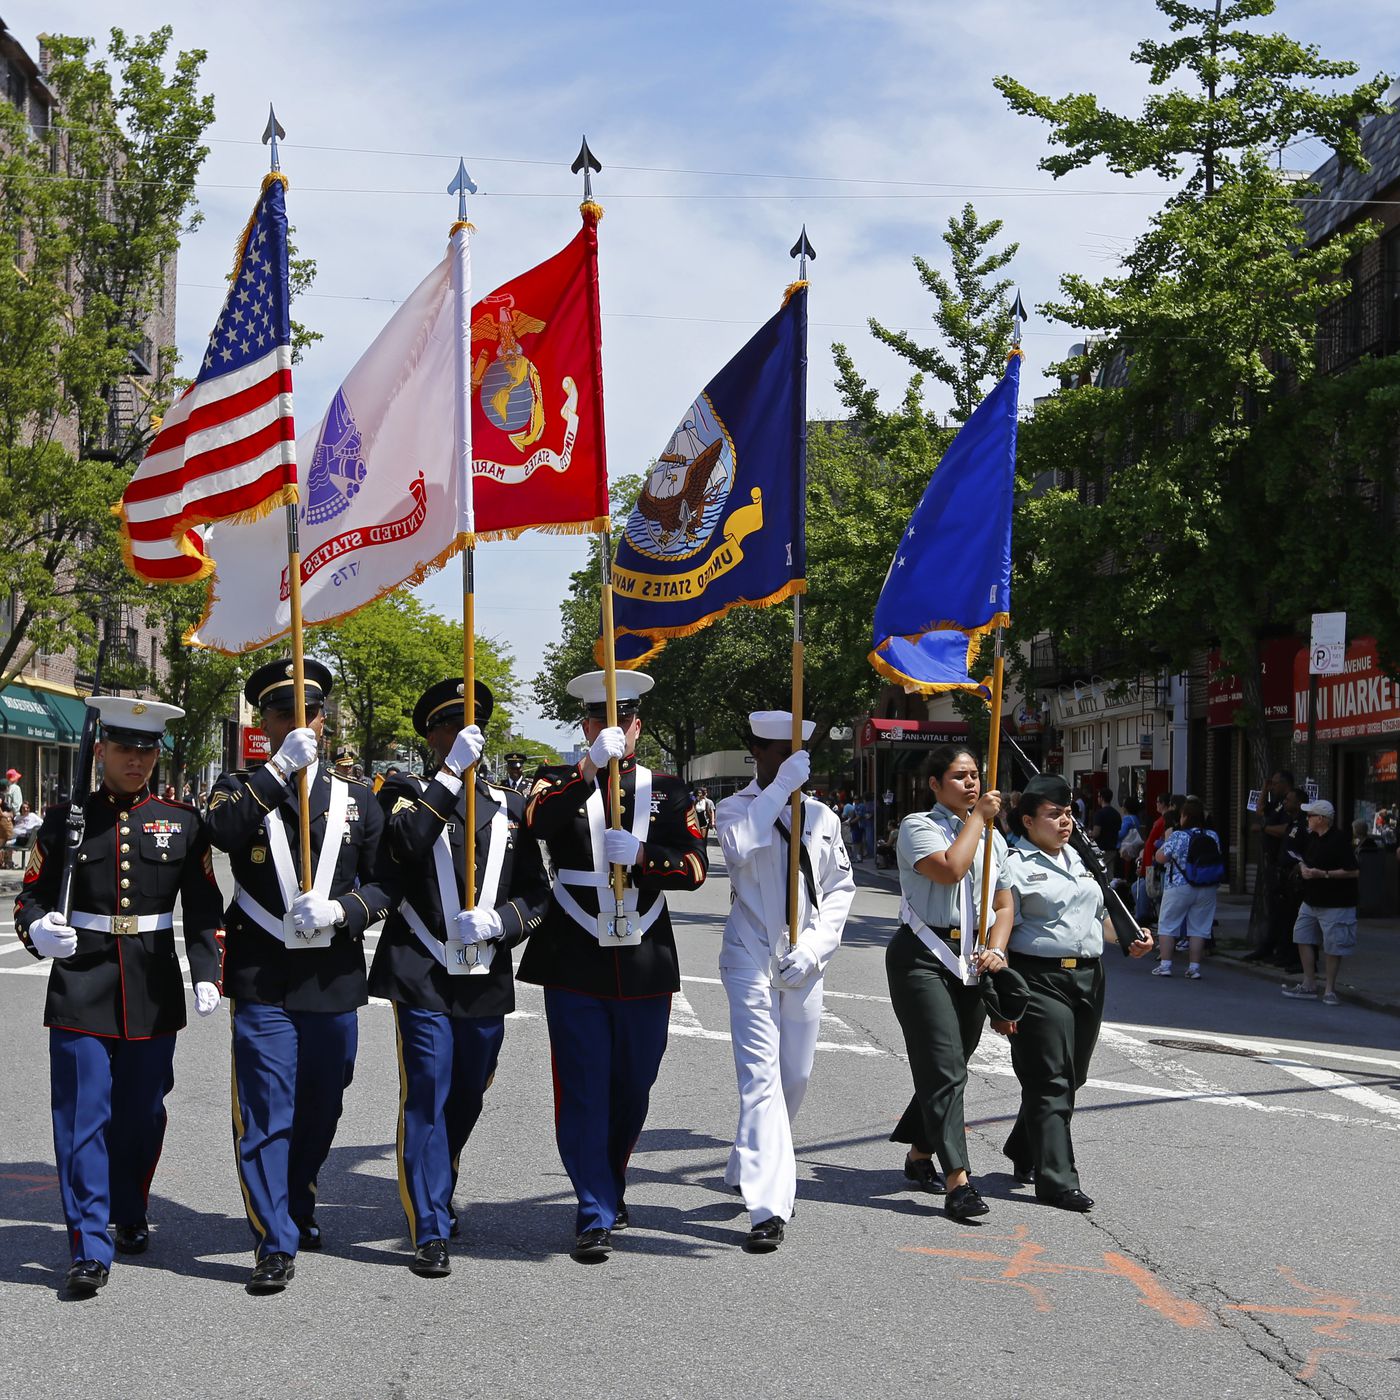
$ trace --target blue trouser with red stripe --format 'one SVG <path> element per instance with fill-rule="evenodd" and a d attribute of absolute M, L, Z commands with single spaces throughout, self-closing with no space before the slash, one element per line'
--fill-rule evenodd
<path fill-rule="evenodd" d="M 315 1210 L 318 1174 L 328 1155 L 342 1110 L 343 1094 L 352 1079 L 358 1040 L 357 1012 L 288 1011 L 280 1006 L 238 1001 L 231 1016 L 236 1163 L 258 1258 L 277 1252 L 296 1255 L 300 1225 L 310 1221 Z"/>
<path fill-rule="evenodd" d="M 481 1113 L 484 1095 L 495 1072 L 504 1035 L 504 1017 L 455 1018 L 441 1012 L 395 1004 L 400 1074 L 400 1109 L 397 1140 L 400 1193 L 413 1245 L 448 1238 L 460 1155 Z"/>
<path fill-rule="evenodd" d="M 546 986 L 545 1001 L 553 1064 L 556 1134 L 560 1155 L 579 1201 L 575 1230 L 611 1229 L 624 1196 L 627 1164 L 647 1116 L 650 1088 L 655 1082 L 666 1047 L 671 995 L 624 1000 L 598 997 Z"/>
<path fill-rule="evenodd" d="M 93 1260 L 109 1268 L 113 1260 L 113 1242 L 107 1231 L 109 1223 L 134 1226 L 146 1221 L 148 1189 L 160 1157 L 167 1120 L 163 1101 L 173 1086 L 174 1033 L 145 1040 L 122 1040 L 51 1027 L 50 1032 L 51 1101 L 58 1180 L 73 1260 Z"/>

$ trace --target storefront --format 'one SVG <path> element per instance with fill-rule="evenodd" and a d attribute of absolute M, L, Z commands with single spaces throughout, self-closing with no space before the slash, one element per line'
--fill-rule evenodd
<path fill-rule="evenodd" d="M 1144 676 L 1125 680 L 1109 681 L 1099 679 L 1058 688 L 1052 699 L 1051 717 L 1060 737 L 1060 769 L 1072 787 L 1108 788 L 1118 803 L 1131 796 L 1144 804 L 1166 788 L 1170 762 L 1170 716 L 1166 703 L 1166 687 L 1154 677 Z"/>
<path fill-rule="evenodd" d="M 1339 822 L 1345 826 L 1357 818 L 1372 822 L 1378 807 L 1396 808 L 1400 803 L 1400 783 L 1397 779 L 1397 754 L 1400 750 L 1400 686 L 1382 671 L 1374 638 L 1359 638 L 1349 645 L 1341 675 L 1309 677 L 1307 649 L 1300 651 L 1293 670 L 1293 739 L 1296 746 L 1316 745 L 1328 748 L 1334 791 L 1319 794 L 1335 802 Z M 1314 697 L 1310 726 L 1309 698 Z"/>
<path fill-rule="evenodd" d="M 888 821 L 901 819 L 910 812 L 925 810 L 929 804 L 926 781 L 922 772 L 924 760 L 931 749 L 943 743 L 967 742 L 969 733 L 968 724 L 958 720 L 885 719 L 870 717 L 858 728 L 855 762 L 859 790 L 856 796 L 877 798 L 881 831 Z"/>
<path fill-rule="evenodd" d="M 23 684 L 13 684 L 0 690 L 0 773 L 12 769 L 20 772 L 20 786 L 26 800 L 38 811 L 65 795 L 71 786 L 73 763 L 81 734 L 86 707 L 77 697 Z"/>

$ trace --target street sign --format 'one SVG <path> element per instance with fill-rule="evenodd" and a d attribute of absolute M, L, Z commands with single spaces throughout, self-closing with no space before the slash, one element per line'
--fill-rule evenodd
<path fill-rule="evenodd" d="M 1310 652 L 1310 673 L 1316 675 L 1337 675 L 1343 673 L 1346 649 L 1346 612 L 1341 612 L 1313 613 Z"/>

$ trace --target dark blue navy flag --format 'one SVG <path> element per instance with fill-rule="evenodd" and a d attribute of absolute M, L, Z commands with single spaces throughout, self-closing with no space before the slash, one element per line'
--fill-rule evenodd
<path fill-rule="evenodd" d="M 621 537 L 612 573 L 616 664 L 635 668 L 657 654 L 669 639 L 697 632 L 736 606 L 766 606 L 805 590 L 805 411 L 807 294 L 805 282 L 791 288 L 781 308 L 712 380 L 689 407 L 649 473 Z"/>
<path fill-rule="evenodd" d="M 874 613 L 874 648 L 868 656 L 876 671 L 906 688 L 922 693 L 981 689 L 969 672 L 981 635 L 1010 621 L 1011 529 L 1014 484 L 1020 351 L 1013 352 L 1003 377 L 962 427 L 935 470 L 897 548 Z"/>

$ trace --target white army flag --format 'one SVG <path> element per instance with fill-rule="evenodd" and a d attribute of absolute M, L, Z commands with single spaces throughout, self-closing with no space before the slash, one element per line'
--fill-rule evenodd
<path fill-rule="evenodd" d="M 416 584 L 455 553 L 460 543 L 458 452 L 454 439 L 454 355 L 461 328 L 454 326 L 453 267 L 467 289 L 470 285 L 469 230 L 455 230 L 447 254 L 396 313 L 346 377 L 315 432 L 299 439 L 296 458 L 306 466 L 298 504 L 303 616 L 307 625 L 339 620 L 398 587 Z M 248 524 L 219 523 L 204 531 L 203 550 L 215 562 L 204 617 L 185 641 L 232 654 L 253 650 L 286 635 L 291 629 L 285 512 L 278 511 Z"/>

